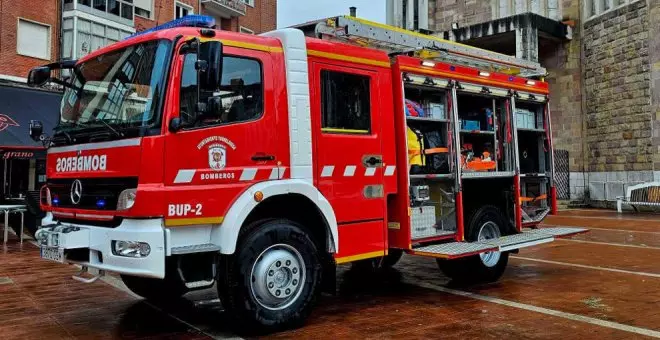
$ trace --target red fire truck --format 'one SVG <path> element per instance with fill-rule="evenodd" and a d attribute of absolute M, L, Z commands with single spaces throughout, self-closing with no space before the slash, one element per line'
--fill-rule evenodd
<path fill-rule="evenodd" d="M 585 231 L 578 228 L 535 228 L 547 214 L 556 211 L 547 82 L 519 76 L 539 70 L 538 64 L 350 17 L 339 17 L 317 23 L 316 37 L 307 37 L 300 29 L 288 28 L 256 36 L 215 30 L 209 17 L 189 16 L 118 42 L 75 61 L 60 62 L 32 69 L 28 78 L 33 86 L 55 81 L 65 87 L 58 125 L 50 136 L 43 135 L 40 122 L 32 121 L 30 135 L 48 145 L 47 185 L 42 188 L 41 203 L 47 214 L 37 235 L 43 258 L 94 269 L 98 272 L 73 277 L 90 283 L 107 271 L 119 273 L 130 291 L 151 300 L 175 299 L 189 291 L 217 285 L 223 306 L 241 321 L 268 329 L 295 326 L 307 317 L 320 290 L 334 285 L 336 264 L 356 262 L 391 267 L 403 253 L 436 258 L 439 268 L 453 280 L 466 283 L 497 280 L 504 272 L 510 252 Z M 411 41 L 431 49 L 407 48 Z M 379 48 L 355 46 L 380 42 Z M 50 75 L 58 68 L 64 78 Z"/>

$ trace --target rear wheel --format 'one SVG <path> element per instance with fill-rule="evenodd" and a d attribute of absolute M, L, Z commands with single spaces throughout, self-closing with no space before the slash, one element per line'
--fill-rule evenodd
<path fill-rule="evenodd" d="M 469 283 L 492 282 L 496 281 L 501 277 L 505 270 L 508 263 L 509 254 L 506 252 L 488 252 L 477 255 L 453 260 L 447 260 L 437 259 L 437 263 L 442 272 L 447 276 L 458 283 Z M 484 206 L 474 212 L 471 216 L 466 235 L 469 242 L 482 241 L 501 237 L 506 229 L 502 216 L 499 210 L 492 206 Z"/>
<path fill-rule="evenodd" d="M 300 326 L 310 313 L 314 303 L 320 293 L 322 268 L 315 244 L 303 228 L 288 220 L 276 220 L 256 224 L 248 227 L 244 235 L 240 237 L 235 254 L 221 259 L 224 273 L 219 273 L 218 288 L 223 305 L 237 321 L 268 331 Z"/>

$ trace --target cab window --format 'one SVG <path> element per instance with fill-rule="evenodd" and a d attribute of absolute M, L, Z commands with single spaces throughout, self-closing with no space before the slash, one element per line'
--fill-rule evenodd
<path fill-rule="evenodd" d="M 196 54 L 187 54 L 185 57 L 182 78 L 180 98 L 180 117 L 183 125 L 190 128 L 236 123 L 257 119 L 263 113 L 263 93 L 262 64 L 257 60 L 243 57 L 223 56 L 223 68 L 221 84 L 212 88 L 200 88 L 198 101 L 198 86 L 197 71 L 195 70 Z M 215 97 L 218 108 L 213 112 L 198 112 L 197 102 L 208 103 L 210 97 Z"/>
<path fill-rule="evenodd" d="M 371 114 L 370 97 L 370 77 L 367 76 L 327 70 L 321 70 L 321 85 L 322 131 L 328 133 L 339 133 L 366 134 L 370 133 L 371 122 L 370 119 Z"/>

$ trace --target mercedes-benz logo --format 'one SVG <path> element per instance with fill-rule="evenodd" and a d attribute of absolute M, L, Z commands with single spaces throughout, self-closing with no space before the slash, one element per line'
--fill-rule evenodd
<path fill-rule="evenodd" d="M 71 186 L 70 197 L 72 203 L 76 205 L 80 203 L 82 196 L 82 184 L 80 180 L 76 179 L 72 184 Z"/>

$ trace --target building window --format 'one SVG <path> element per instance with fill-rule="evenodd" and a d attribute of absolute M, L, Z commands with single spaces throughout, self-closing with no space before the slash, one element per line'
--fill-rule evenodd
<path fill-rule="evenodd" d="M 240 0 L 243 2 L 247 5 L 253 7 L 255 6 L 255 0 Z"/>
<path fill-rule="evenodd" d="M 151 19 L 151 15 L 153 7 L 153 0 L 134 0 L 133 3 L 135 7 L 135 15 L 149 19 Z"/>
<path fill-rule="evenodd" d="M 151 18 L 151 12 L 147 10 L 140 8 L 136 7 L 135 10 L 135 15 L 149 19 Z"/>
<path fill-rule="evenodd" d="M 599 16 L 610 11 L 631 3 L 633 3 L 640 0 L 584 0 L 583 5 L 584 6 L 585 20 L 588 20 Z"/>
<path fill-rule="evenodd" d="M 240 33 L 253 34 L 254 34 L 254 31 L 248 28 L 241 26 L 240 25 L 239 31 L 240 29 Z"/>
<path fill-rule="evenodd" d="M 175 2 L 175 19 L 178 19 L 185 16 L 194 14 L 194 11 L 193 7 L 183 3 L 177 2 Z"/>
<path fill-rule="evenodd" d="M 322 129 L 324 132 L 355 133 L 369 134 L 371 125 L 370 120 L 370 78 L 366 76 L 333 71 L 323 70 L 321 73 L 321 93 Z"/>
<path fill-rule="evenodd" d="M 228 56 L 223 57 L 222 81 L 211 88 L 201 88 L 199 93 L 197 87 L 197 72 L 195 68 L 196 54 L 192 53 L 185 56 L 180 93 L 180 118 L 186 127 L 203 127 L 247 121 L 256 119 L 262 115 L 264 94 L 262 75 L 262 66 L 258 60 L 240 57 Z M 196 112 L 197 102 L 206 102 L 212 97 L 217 98 L 220 105 L 218 111 L 202 113 Z"/>
<path fill-rule="evenodd" d="M 42 59 L 49 60 L 51 59 L 51 26 L 20 18 L 18 19 L 17 40 L 17 53 L 21 55 Z"/>
<path fill-rule="evenodd" d="M 78 4 L 92 8 L 96 10 L 104 12 L 118 16 L 128 20 L 133 20 L 133 15 L 134 11 L 133 0 L 78 0 Z M 65 5 L 69 1 L 65 1 Z"/>

